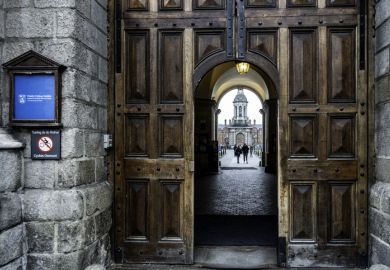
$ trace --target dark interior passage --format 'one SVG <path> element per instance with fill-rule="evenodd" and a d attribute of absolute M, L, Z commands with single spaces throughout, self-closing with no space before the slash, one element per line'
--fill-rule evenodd
<path fill-rule="evenodd" d="M 245 164 L 241 163 L 237 164 L 232 150 L 228 150 L 226 155 L 221 160 L 221 168 L 219 173 L 210 175 L 197 177 L 195 183 L 195 245 L 202 246 L 275 246 L 277 239 L 277 184 L 275 174 L 265 173 L 264 167 L 259 167 L 259 159 L 257 156 L 249 157 L 249 163 Z"/>
<path fill-rule="evenodd" d="M 228 216 L 224 215 L 196 215 L 195 232 L 195 245 L 200 246 L 275 246 L 277 239 L 277 216 L 248 216 L 232 215 Z"/>

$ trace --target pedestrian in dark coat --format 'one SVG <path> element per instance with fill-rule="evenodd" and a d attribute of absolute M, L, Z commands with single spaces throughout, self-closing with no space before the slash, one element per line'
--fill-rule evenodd
<path fill-rule="evenodd" d="M 244 164 L 245 162 L 248 163 L 248 156 L 249 148 L 244 142 L 243 148 L 242 146 L 242 151 L 244 160 Z"/>
<path fill-rule="evenodd" d="M 239 158 L 242 152 L 241 148 L 238 146 L 237 148 L 236 146 L 235 153 L 234 151 L 236 158 L 237 156 L 237 163 L 239 163 Z"/>

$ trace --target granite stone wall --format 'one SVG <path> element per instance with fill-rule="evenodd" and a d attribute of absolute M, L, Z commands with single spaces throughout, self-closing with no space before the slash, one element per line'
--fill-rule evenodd
<path fill-rule="evenodd" d="M 23 171 L 22 162 L 22 154 L 23 144 L 17 141 L 13 138 L 4 130 L 0 128 L 0 204 L 0 270 L 24 269 L 26 265 L 26 256 L 27 244 L 25 234 L 25 227 L 22 220 L 22 193 L 23 189 L 22 182 L 22 175 Z"/>
<path fill-rule="evenodd" d="M 376 4 L 376 42 L 375 65 L 375 128 L 376 144 L 375 177 L 373 186 L 371 187 L 369 216 L 370 244 L 370 264 L 384 264 L 390 266 L 390 167 L 390 55 L 390 0 L 379 0 Z"/>
<path fill-rule="evenodd" d="M 98 264 L 106 267 L 109 263 L 112 191 L 107 179 L 105 168 L 105 151 L 103 147 L 103 135 L 107 129 L 107 0 L 0 0 L 0 65 L 29 50 L 33 50 L 67 67 L 63 75 L 61 100 L 62 112 L 62 159 L 58 161 L 41 161 L 31 160 L 30 137 L 31 129 L 7 128 L 9 103 L 8 83 L 5 70 L 0 69 L 0 86 L 1 116 L 0 125 L 26 146 L 21 150 L 0 150 L 0 162 L 6 160 L 10 168 L 0 170 L 0 177 L 4 177 L 2 171 L 10 172 L 15 181 L 3 188 L 3 179 L 0 179 L 0 246 L 12 236 L 19 241 L 17 249 L 0 249 L 0 269 L 17 269 L 4 266 L 10 262 L 15 264 L 19 257 L 23 269 L 84 269 L 89 266 Z M 2 215 L 9 217 L 13 221 L 3 222 Z"/>

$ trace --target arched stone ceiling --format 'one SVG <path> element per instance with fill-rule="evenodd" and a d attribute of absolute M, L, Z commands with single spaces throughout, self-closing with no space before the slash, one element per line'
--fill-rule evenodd
<path fill-rule="evenodd" d="M 235 67 L 231 67 L 224 72 L 218 79 L 215 83 L 212 92 L 211 98 L 217 102 L 218 102 L 223 95 L 227 92 L 239 86 L 245 88 L 249 89 L 257 93 L 262 101 L 269 99 L 269 92 L 263 77 L 254 70 L 250 69 L 248 73 L 242 75 L 238 73 Z"/>

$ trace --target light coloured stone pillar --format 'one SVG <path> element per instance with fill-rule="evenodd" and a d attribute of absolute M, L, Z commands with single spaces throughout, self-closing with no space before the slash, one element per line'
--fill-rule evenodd
<path fill-rule="evenodd" d="M 27 146 L 21 153 L 9 150 L 4 161 L 21 160 L 20 164 L 13 162 L 14 166 L 4 170 L 1 168 L 0 173 L 19 180 L 20 184 L 8 183 L 6 189 L 17 190 L 23 194 L 22 230 L 27 243 L 25 264 L 22 269 L 69 269 L 82 270 L 91 265 L 109 265 L 110 244 L 109 231 L 112 223 L 111 218 L 112 190 L 105 171 L 105 151 L 103 147 L 103 134 L 107 132 L 107 85 L 108 81 L 107 36 L 107 0 L 78 0 L 74 1 L 32 0 L 26 1 L 0 0 L 0 6 L 4 7 L 0 12 L 0 62 L 4 63 L 29 50 L 33 50 L 67 67 L 62 79 L 62 94 L 60 98 L 62 110 L 62 139 L 61 160 L 39 161 L 31 159 L 30 138 L 31 129 L 16 129 L 12 131 L 15 137 Z M 8 123 L 8 84 L 5 71 L 1 70 L 0 75 L 1 126 L 6 127 Z M 4 245 L 0 242 L 0 257 L 14 257 L 23 254 L 18 248 L 3 249 Z M 0 239 L 11 239 L 10 235 L 0 235 Z M 9 204 L 18 205 L 9 198 Z M 4 183 L 0 178 L 0 186 Z M 11 212 L 6 215 L 11 218 Z"/>
<path fill-rule="evenodd" d="M 371 188 L 370 195 L 369 221 L 370 262 L 372 264 L 381 264 L 390 266 L 390 169 L 389 171 L 390 163 L 390 122 L 389 118 L 390 112 L 390 0 L 381 0 L 376 3 L 376 45 L 375 68 L 375 117 L 376 121 L 375 126 L 376 145 L 375 176 L 374 183 Z"/>

